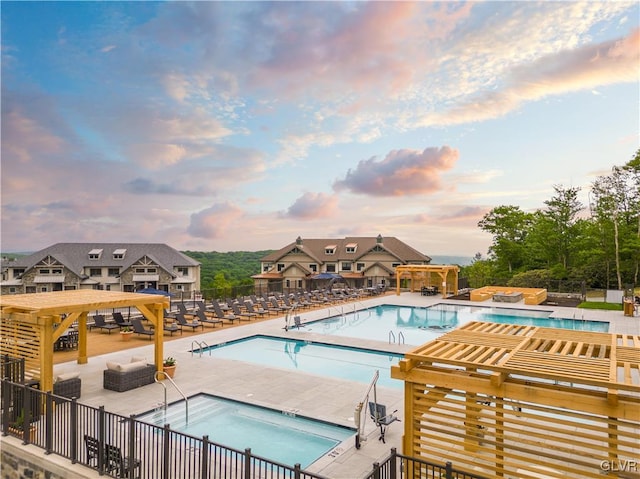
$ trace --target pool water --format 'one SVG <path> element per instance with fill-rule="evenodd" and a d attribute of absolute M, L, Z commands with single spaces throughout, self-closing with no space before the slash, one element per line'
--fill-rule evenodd
<path fill-rule="evenodd" d="M 199 394 L 189 399 L 189 417 L 186 421 L 184 400 L 168 405 L 166 410 L 162 409 L 148 412 L 137 417 L 138 420 L 160 426 L 169 423 L 172 429 L 198 437 L 208 435 L 210 441 L 241 451 L 248 447 L 252 449 L 252 454 L 291 466 L 299 463 L 304 469 L 345 440 L 354 436 L 356 430 L 338 425 L 293 415 L 285 411 L 280 411 L 229 400 L 205 394 Z"/>
<path fill-rule="evenodd" d="M 352 347 L 348 347 L 300 340 L 262 336 L 251 337 L 203 349 L 202 358 L 224 358 L 254 363 L 266 366 L 295 370 L 307 373 L 365 383 L 370 383 L 377 369 L 381 372 L 377 384 L 384 387 L 401 388 L 404 382 L 390 378 L 390 368 L 401 360 L 404 355 Z"/>
<path fill-rule="evenodd" d="M 383 305 L 308 323 L 300 330 L 323 334 L 350 337 L 413 345 L 420 345 L 433 340 L 445 333 L 472 321 L 480 321 L 592 331 L 607 332 L 610 325 L 606 322 L 550 318 L 551 311 L 543 311 L 457 305 L 449 304 L 439 304 L 429 307 L 418 307 Z"/>

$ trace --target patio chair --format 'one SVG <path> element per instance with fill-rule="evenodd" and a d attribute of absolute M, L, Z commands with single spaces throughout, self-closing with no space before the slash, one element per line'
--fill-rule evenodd
<path fill-rule="evenodd" d="M 116 477 L 123 478 L 128 478 L 130 469 L 128 457 L 124 457 L 120 448 L 114 445 L 106 444 L 105 449 L 105 471 L 110 474 L 116 474 Z M 134 459 L 133 464 L 133 470 L 134 474 L 132 477 L 136 479 L 140 477 L 140 462 L 138 459 Z"/>
<path fill-rule="evenodd" d="M 250 313 L 261 316 L 262 317 L 269 314 L 269 311 L 261 307 L 254 307 L 254 304 L 250 301 L 245 301 L 245 307 L 249 313 Z"/>
<path fill-rule="evenodd" d="M 216 317 L 222 320 L 227 320 L 231 322 L 233 325 L 233 322 L 237 319 L 239 319 L 233 314 L 225 314 L 222 309 L 220 305 L 217 301 L 212 301 L 212 306 L 215 317 Z"/>
<path fill-rule="evenodd" d="M 400 421 L 400 419 L 392 414 L 398 411 L 397 410 L 387 416 L 385 405 L 375 403 L 370 401 L 369 406 L 370 415 L 375 424 L 380 427 L 380 434 L 379 439 L 385 444 L 385 435 L 387 427 L 391 424 L 396 421 Z"/>
<path fill-rule="evenodd" d="M 253 318 L 257 316 L 257 314 L 256 313 L 244 312 L 240 311 L 239 305 L 236 303 L 232 303 L 231 308 L 234 315 L 240 320 L 245 320 L 249 321 Z"/>
<path fill-rule="evenodd" d="M 191 327 L 194 332 L 196 330 L 195 329 L 199 327 L 203 330 L 204 330 L 204 324 L 196 320 L 192 321 L 187 321 L 185 317 L 182 313 L 177 313 L 175 318 L 177 322 L 179 327 L 182 329 L 185 327 Z"/>
<path fill-rule="evenodd" d="M 120 329 L 119 325 L 115 323 L 107 323 L 103 315 L 97 314 L 93 316 L 94 322 L 94 327 L 98 328 L 102 330 L 107 330 L 110 335 L 111 330 L 116 329 Z"/>
<path fill-rule="evenodd" d="M 133 330 L 136 334 L 141 335 L 145 335 L 149 337 L 150 340 L 154 333 L 155 335 L 154 330 L 148 329 L 145 328 L 142 323 L 140 319 L 134 318 L 132 318 L 131 321 Z"/>
<path fill-rule="evenodd" d="M 268 298 L 271 305 L 271 309 L 275 311 L 284 312 L 289 311 L 287 310 L 291 309 L 285 306 L 280 306 L 276 298 L 272 296 L 272 297 Z"/>
<path fill-rule="evenodd" d="M 130 321 L 126 321 L 123 316 L 121 312 L 115 312 L 111 313 L 113 318 L 116 323 L 120 328 L 121 329 L 125 327 L 131 327 L 132 325 Z"/>
<path fill-rule="evenodd" d="M 197 309 L 194 313 L 197 318 L 197 320 L 204 324 L 211 324 L 214 328 L 218 324 L 222 325 L 225 323 L 220 319 L 215 319 L 210 317 L 205 313 L 206 309 L 204 303 L 200 302 L 202 306 Z"/>
<path fill-rule="evenodd" d="M 99 463 L 100 459 L 100 443 L 97 438 L 85 434 L 84 438 L 87 460 L 87 464 L 93 467 L 97 467 Z M 95 464 L 92 462 L 95 461 Z"/>

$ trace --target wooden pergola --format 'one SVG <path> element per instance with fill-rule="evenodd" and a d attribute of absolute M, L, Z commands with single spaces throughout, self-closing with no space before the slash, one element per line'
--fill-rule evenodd
<path fill-rule="evenodd" d="M 400 296 L 400 280 L 406 278 L 410 278 L 410 292 L 418 291 L 423 287 L 437 287 L 440 291 L 444 299 L 449 292 L 455 295 L 458 291 L 458 279 L 459 267 L 454 265 L 400 265 L 395 268 L 396 272 L 396 294 Z"/>
<path fill-rule="evenodd" d="M 392 377 L 405 381 L 405 412 L 403 454 L 442 462 L 451 461 L 456 468 L 486 477 L 531 479 L 546 478 L 601 478 L 604 473 L 619 477 L 640 477 L 640 336 L 592 332 L 479 322 L 472 322 L 411 351 L 391 372 Z"/>
<path fill-rule="evenodd" d="M 39 379 L 41 390 L 49 391 L 53 390 L 53 353 L 54 345 L 58 338 L 75 322 L 78 327 L 78 364 L 87 363 L 87 315 L 91 311 L 120 308 L 134 307 L 154 325 L 154 341 L 155 345 L 154 362 L 158 371 L 162 371 L 163 351 L 163 331 L 164 309 L 169 307 L 169 297 L 158 295 L 92 290 L 71 290 L 56 292 L 10 295 L 0 296 L 0 313 L 1 317 L 0 332 L 0 354 L 25 359 L 26 367 L 31 376 Z"/>

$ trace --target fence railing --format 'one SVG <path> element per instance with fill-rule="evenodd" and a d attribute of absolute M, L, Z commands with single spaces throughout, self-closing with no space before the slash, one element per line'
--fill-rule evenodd
<path fill-rule="evenodd" d="M 243 451 L 231 448 L 209 441 L 208 436 L 200 438 L 172 430 L 169 425 L 161 426 L 149 424 L 129 417 L 107 412 L 103 405 L 97 408 L 79 403 L 76 399 L 69 399 L 22 384 L 3 379 L 0 383 L 2 402 L 0 430 L 3 436 L 13 435 L 23 440 L 23 444 L 31 444 L 45 450 L 47 454 L 55 454 L 68 459 L 74 464 L 81 464 L 109 477 L 149 479 L 161 478 L 168 479 L 196 478 L 207 479 L 327 479 L 320 475 L 303 470 L 298 463 L 292 467 L 254 455 L 248 447 Z M 451 463 L 441 465 L 398 454 L 394 448 L 383 462 L 373 464 L 372 472 L 364 479 L 389 479 L 419 477 L 454 479 L 485 479 L 482 477 L 454 469 Z"/>
<path fill-rule="evenodd" d="M 2 395 L 1 428 L 2 436 L 13 435 L 22 439 L 23 444 L 31 444 L 43 449 L 49 454 L 55 454 L 66 458 L 75 464 L 81 464 L 109 477 L 149 479 L 163 478 L 168 479 L 196 478 L 209 479 L 250 479 L 254 478 L 279 479 L 326 479 L 322 476 L 302 470 L 298 463 L 292 467 L 253 455 L 250 449 L 238 450 L 209 441 L 207 436 L 200 438 L 172 430 L 167 426 L 157 426 L 106 411 L 103 406 L 97 408 L 79 403 L 76 399 L 68 399 L 21 384 L 2 379 L 0 391 Z"/>
<path fill-rule="evenodd" d="M 396 449 L 392 448 L 389 456 L 381 463 L 374 463 L 372 472 L 364 479 L 391 479 L 414 478 L 445 479 L 486 479 L 486 477 L 455 469 L 450 461 L 444 465 L 432 463 L 425 460 L 403 455 L 397 453 Z"/>

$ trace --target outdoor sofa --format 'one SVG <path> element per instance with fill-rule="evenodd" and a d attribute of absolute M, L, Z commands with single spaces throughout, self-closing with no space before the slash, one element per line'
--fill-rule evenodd
<path fill-rule="evenodd" d="M 103 372 L 103 388 L 119 392 L 122 392 L 137 388 L 154 382 L 155 378 L 156 367 L 152 364 L 148 364 L 143 360 L 132 360 L 132 362 L 123 364 L 107 362 L 107 368 Z"/>
<path fill-rule="evenodd" d="M 65 373 L 57 376 L 53 385 L 53 394 L 59 396 L 71 399 L 81 397 L 81 380 L 78 373 Z"/>

